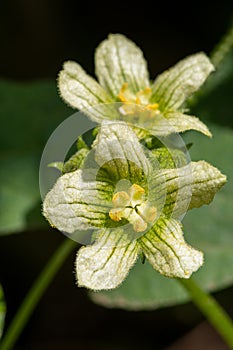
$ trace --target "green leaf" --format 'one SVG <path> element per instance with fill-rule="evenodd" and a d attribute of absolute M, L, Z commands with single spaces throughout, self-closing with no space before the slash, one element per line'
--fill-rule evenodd
<path fill-rule="evenodd" d="M 5 317 L 6 309 L 6 307 L 4 297 L 3 290 L 0 284 L 0 338 L 1 338 L 3 330 Z"/>
<path fill-rule="evenodd" d="M 71 112 L 62 102 L 59 97 L 56 88 L 55 83 L 48 81 L 29 83 L 15 83 L 2 80 L 0 84 L 1 114 L 0 155 L 1 166 L 0 169 L 0 203 L 1 207 L 0 216 L 0 234 L 5 234 L 22 231 L 30 227 L 37 227 L 46 223 L 41 214 L 39 186 L 38 179 L 40 158 L 44 147 L 47 140 L 53 131 Z"/>
<path fill-rule="evenodd" d="M 228 182 L 216 196 L 214 201 L 209 206 L 205 206 L 200 209 L 195 209 L 189 212 L 183 222 L 185 240 L 198 249 L 204 251 L 205 262 L 202 268 L 194 274 L 194 278 L 207 290 L 214 291 L 229 286 L 233 283 L 233 276 L 231 272 L 233 268 L 233 236 L 232 231 L 233 221 L 232 216 L 233 186 L 233 165 L 232 160 L 233 138 L 233 130 L 212 126 L 214 138 L 210 140 L 199 134 L 193 132 L 185 136 L 185 140 L 188 142 L 192 141 L 194 144 L 190 151 L 192 160 L 199 160 L 201 157 L 219 168 L 228 178 Z M 136 310 L 145 309 L 154 309 L 160 307 L 173 305 L 187 301 L 189 298 L 185 291 L 179 285 L 176 280 L 164 277 L 158 273 L 147 262 L 143 265 L 139 261 L 132 270 L 124 283 L 118 288 L 112 291 L 94 293 L 90 293 L 92 299 L 96 302 L 109 307 L 117 307 Z"/>
<path fill-rule="evenodd" d="M 38 154 L 29 154 L 31 153 L 19 157 L 13 154 L 1 160 L 0 175 L 1 186 L 0 191 L 0 203 L 1 207 L 0 218 L 0 230 L 2 234 L 17 231 L 22 231 L 27 225 L 27 216 L 40 200 L 40 196 L 38 186 Z"/>
<path fill-rule="evenodd" d="M 188 296 L 181 286 L 172 279 L 165 277 L 156 272 L 147 260 L 143 265 L 139 259 L 137 263 L 130 272 L 127 278 L 120 287 L 111 291 L 95 292 L 90 292 L 89 294 L 92 300 L 97 303 L 106 307 L 113 308 L 119 308 L 131 310 L 138 310 L 155 309 L 161 307 L 173 305 L 188 300 Z"/>

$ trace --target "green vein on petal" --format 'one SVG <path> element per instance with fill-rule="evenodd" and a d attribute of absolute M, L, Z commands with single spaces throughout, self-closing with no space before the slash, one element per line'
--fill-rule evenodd
<path fill-rule="evenodd" d="M 214 67 L 208 58 L 204 53 L 197 53 L 186 58 L 178 62 L 175 66 L 171 68 L 159 75 L 152 86 L 153 92 L 152 99 L 151 97 L 152 102 L 156 102 L 159 103 L 159 107 L 162 112 L 169 110 L 177 110 L 185 101 L 189 97 L 202 85 L 209 75 L 214 69 Z"/>
<path fill-rule="evenodd" d="M 164 218 L 158 220 L 153 228 L 138 240 L 144 254 L 154 268 L 162 274 L 169 277 L 189 278 L 191 274 L 200 268 L 203 263 L 203 255 L 200 251 L 196 250 L 184 242 L 183 234 L 180 223 L 173 219 L 168 220 Z"/>
<path fill-rule="evenodd" d="M 114 101 L 108 94 L 92 77 L 88 75 L 78 63 L 71 61 L 66 61 L 63 66 L 63 70 L 59 73 L 58 84 L 59 90 L 62 97 L 68 104 L 74 108 L 81 110 L 86 113 L 89 117 L 95 121 L 99 122 L 103 119 L 112 119 L 117 118 L 118 113 L 117 112 L 112 104 Z"/>
<path fill-rule="evenodd" d="M 143 147 L 139 142 L 137 137 L 130 127 L 126 124 L 122 122 L 104 122 L 101 126 L 100 131 L 95 142 L 96 152 L 95 158 L 97 163 L 101 166 L 103 166 L 110 176 L 116 180 L 127 179 L 133 183 L 140 183 L 143 177 L 147 176 L 149 173 L 151 168 L 150 163 L 143 151 Z"/>
<path fill-rule="evenodd" d="M 136 261 L 139 250 L 139 246 L 136 240 L 130 241 L 125 240 L 124 231 L 120 229 L 115 229 L 114 231 L 110 230 L 104 230 L 100 232 L 95 244 L 80 249 L 77 255 L 76 262 L 76 273 L 78 285 L 94 290 L 106 290 L 115 288 L 122 283 L 128 274 L 129 271 Z"/>
<path fill-rule="evenodd" d="M 44 201 L 43 209 L 43 213 L 50 223 L 53 226 L 64 232 L 72 233 L 78 230 L 85 230 L 91 228 L 104 226 L 109 219 L 109 215 L 108 214 L 111 207 L 111 201 L 114 189 L 109 182 L 99 181 L 95 181 L 97 172 L 90 169 L 85 170 L 78 170 L 64 175 L 59 178 L 53 188 L 47 195 Z"/>
<path fill-rule="evenodd" d="M 206 204 L 210 204 L 216 194 L 226 182 L 226 176 L 222 174 L 219 170 L 208 163 L 204 161 L 200 161 L 196 162 L 192 162 L 183 167 L 175 169 L 166 169 L 162 170 L 150 180 L 151 187 L 150 191 L 154 193 L 154 198 L 166 195 L 166 200 L 163 211 L 166 216 L 171 216 L 175 218 L 179 218 L 182 215 L 189 209 L 197 208 Z"/>
<path fill-rule="evenodd" d="M 124 83 L 128 83 L 131 90 L 136 93 L 137 91 L 142 90 L 149 85 L 149 80 L 148 76 L 147 65 L 142 52 L 131 40 L 120 34 L 111 34 L 108 38 L 101 43 L 96 50 L 95 60 L 96 74 L 100 83 L 112 96 L 116 97 L 119 93 L 121 88 Z"/>

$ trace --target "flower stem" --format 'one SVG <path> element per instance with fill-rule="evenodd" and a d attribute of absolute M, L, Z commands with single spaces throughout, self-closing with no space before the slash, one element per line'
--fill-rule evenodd
<path fill-rule="evenodd" d="M 67 257 L 71 252 L 77 244 L 77 243 L 70 239 L 66 239 L 60 246 L 51 258 L 38 277 L 35 281 L 19 308 L 4 336 L 0 346 L 0 350 L 11 350 L 14 346 L 23 329 L 34 310 L 49 284 L 54 277 L 61 266 Z"/>
<path fill-rule="evenodd" d="M 231 319 L 228 315 L 212 296 L 207 293 L 203 290 L 198 285 L 194 280 L 190 278 L 191 279 L 177 279 L 190 295 L 194 303 L 199 309 L 210 323 L 217 331 L 222 337 L 228 345 L 230 349 L 233 349 L 233 323 Z"/>
<path fill-rule="evenodd" d="M 216 69 L 219 65 L 224 59 L 226 55 L 230 52 L 231 49 L 233 49 L 233 26 L 232 26 L 223 37 L 213 50 L 210 55 L 211 60 L 215 67 Z"/>

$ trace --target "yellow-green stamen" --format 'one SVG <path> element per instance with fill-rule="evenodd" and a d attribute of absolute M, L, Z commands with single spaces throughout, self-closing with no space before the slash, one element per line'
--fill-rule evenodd
<path fill-rule="evenodd" d="M 143 90 L 138 91 L 135 95 L 130 89 L 129 90 L 128 83 L 124 83 L 122 86 L 118 95 L 119 100 L 124 104 L 120 107 L 120 109 L 121 113 L 125 115 L 139 113 L 137 112 L 149 111 L 153 113 L 153 115 L 157 115 L 160 114 L 159 108 L 159 104 L 157 103 L 150 103 L 150 99 L 152 94 L 152 91 L 150 87 L 147 87 Z"/>
<path fill-rule="evenodd" d="M 127 191 L 120 191 L 114 194 L 113 199 L 112 197 L 113 208 L 110 210 L 109 215 L 112 220 L 118 222 L 122 220 L 123 218 L 128 220 L 132 225 L 135 232 L 142 232 L 146 230 L 148 226 L 148 223 L 153 223 L 157 215 L 157 211 L 155 207 L 150 205 L 146 200 L 145 191 L 142 187 L 134 183 Z"/>

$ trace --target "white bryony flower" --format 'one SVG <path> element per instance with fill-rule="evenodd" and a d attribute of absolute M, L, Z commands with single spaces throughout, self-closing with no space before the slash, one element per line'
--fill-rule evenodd
<path fill-rule="evenodd" d="M 96 73 L 99 83 L 85 72 L 78 63 L 71 61 L 65 62 L 62 70 L 59 75 L 58 83 L 61 96 L 72 107 L 83 111 L 93 120 L 99 123 L 105 120 L 122 120 L 128 123 L 132 123 L 149 130 L 152 135 L 163 136 L 176 132 L 183 132 L 191 129 L 199 131 L 206 135 L 211 136 L 210 130 L 198 118 L 185 114 L 185 102 L 204 82 L 214 68 L 207 56 L 203 53 L 194 54 L 182 60 L 178 64 L 159 75 L 154 82 L 150 82 L 146 62 L 140 49 L 130 40 L 121 34 L 112 34 L 96 48 L 95 60 Z"/>
<path fill-rule="evenodd" d="M 126 277 L 130 269 L 136 262 L 138 255 L 143 254 L 157 271 L 166 276 L 170 277 L 187 278 L 203 264 L 203 253 L 189 246 L 184 240 L 180 216 L 188 209 L 196 208 L 211 202 L 215 194 L 225 184 L 226 178 L 220 171 L 204 161 L 193 162 L 177 168 L 170 167 L 172 155 L 166 148 L 158 149 L 148 154 L 131 128 L 125 122 L 103 122 L 93 146 L 82 168 L 62 175 L 44 199 L 43 212 L 51 225 L 72 235 L 81 230 L 96 229 L 95 240 L 93 244 L 82 248 L 77 252 L 76 271 L 78 285 L 94 290 L 113 289 L 122 283 Z M 158 162 L 161 151 L 162 157 L 162 162 Z M 193 191 L 189 197 L 189 188 Z"/>

